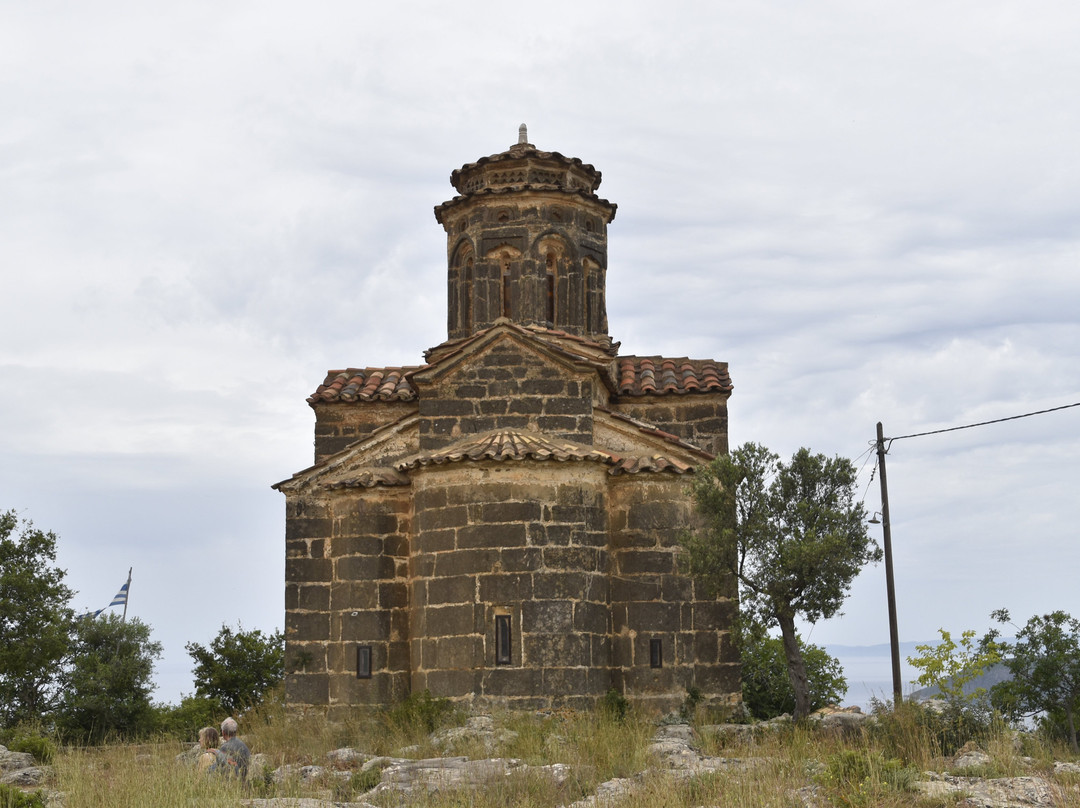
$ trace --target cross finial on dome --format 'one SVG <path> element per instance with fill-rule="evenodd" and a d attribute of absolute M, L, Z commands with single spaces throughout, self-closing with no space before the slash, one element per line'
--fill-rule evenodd
<path fill-rule="evenodd" d="M 527 127 L 525 123 L 521 123 L 519 127 L 518 134 L 518 144 L 527 144 L 528 142 Z"/>

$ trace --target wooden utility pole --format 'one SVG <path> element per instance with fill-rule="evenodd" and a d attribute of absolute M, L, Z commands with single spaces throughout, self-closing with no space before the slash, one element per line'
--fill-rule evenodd
<path fill-rule="evenodd" d="M 901 671 L 896 606 L 891 537 L 891 525 L 889 509 L 885 455 L 886 451 L 882 422 L 877 422 L 877 449 L 881 491 L 884 556 L 886 576 L 890 637 L 894 705 L 899 705 L 902 701 Z"/>

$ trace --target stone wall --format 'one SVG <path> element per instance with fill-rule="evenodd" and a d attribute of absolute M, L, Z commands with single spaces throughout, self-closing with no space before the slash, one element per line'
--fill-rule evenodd
<path fill-rule="evenodd" d="M 710 699 L 722 699 L 739 690 L 738 656 L 731 644 L 730 628 L 737 611 L 737 593 L 734 584 L 715 598 L 702 596 L 679 568 L 680 534 L 692 522 L 693 516 L 685 478 L 669 475 L 638 475 L 613 478 L 609 494 L 611 553 L 612 674 L 614 685 L 629 698 L 662 711 L 676 708 L 692 685 Z"/>
<path fill-rule="evenodd" d="M 608 564 L 603 467 L 589 463 L 523 463 L 509 461 L 428 467 L 415 475 L 416 532 L 410 564 L 411 624 L 415 633 L 411 648 L 412 687 L 452 698 L 525 707 L 547 706 L 554 703 L 588 705 L 610 687 L 607 570 Z M 496 624 L 499 617 L 509 621 L 507 659 L 497 660 Z"/>
<path fill-rule="evenodd" d="M 408 694 L 408 557 L 412 518 L 408 487 L 364 489 L 291 499 L 287 503 L 286 538 L 286 687 L 290 703 L 327 704 L 333 709 L 354 704 L 387 704 Z M 371 679 L 358 679 L 358 649 L 362 646 L 370 650 Z"/>
<path fill-rule="evenodd" d="M 481 359 L 471 361 L 467 358 L 447 374 L 428 381 L 421 372 L 413 378 L 421 393 L 419 404 L 421 449 L 437 449 L 462 437 L 497 429 L 535 429 L 553 437 L 559 437 L 583 443 L 591 443 L 593 427 L 593 388 L 596 374 L 574 373 L 513 339 L 505 338 L 484 351 Z"/>
<path fill-rule="evenodd" d="M 413 401 L 364 401 L 360 402 L 337 402 L 319 403 L 313 407 L 316 416 L 315 433 L 315 463 L 320 462 L 327 457 L 368 436 L 377 429 L 417 411 L 417 403 Z"/>
<path fill-rule="evenodd" d="M 626 397 L 611 401 L 607 406 L 613 411 L 645 421 L 686 441 L 717 455 L 728 453 L 728 423 L 727 402 L 728 394 L 710 393 L 704 394 L 696 393 L 679 396 L 674 395 Z"/>

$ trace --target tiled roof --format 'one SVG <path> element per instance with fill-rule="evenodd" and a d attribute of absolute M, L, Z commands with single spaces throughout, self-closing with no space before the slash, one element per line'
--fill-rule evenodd
<path fill-rule="evenodd" d="M 585 361 L 603 370 L 602 375 L 609 376 L 605 357 L 613 357 L 616 367 L 617 395 L 633 396 L 704 393 L 730 393 L 733 388 L 725 363 L 681 358 L 615 356 L 620 343 L 610 344 L 536 325 L 524 326 L 504 321 L 460 340 L 446 342 L 425 352 L 425 359 L 432 363 L 441 361 L 498 327 L 506 327 L 541 340 L 549 347 L 575 359 Z M 420 366 L 331 370 L 315 392 L 306 400 L 311 404 L 334 402 L 413 401 L 418 394 L 410 379 L 413 374 L 428 367 Z"/>
<path fill-rule="evenodd" d="M 620 395 L 632 396 L 701 393 L 730 393 L 733 389 L 727 369 L 727 365 L 710 360 L 693 360 L 682 358 L 624 356 L 618 358 L 618 391 Z"/>
<path fill-rule="evenodd" d="M 391 486 L 406 486 L 410 484 L 408 476 L 392 468 L 371 468 L 362 470 L 357 476 L 348 479 L 325 484 L 325 489 L 334 490 L 353 488 L 371 488 L 378 485 Z"/>
<path fill-rule="evenodd" d="M 307 400 L 311 404 L 326 402 L 386 401 L 391 400 L 410 401 L 416 399 L 416 391 L 409 380 L 409 376 L 420 368 L 416 366 L 402 367 L 331 370 L 324 381 Z"/>
<path fill-rule="evenodd" d="M 468 461 L 494 460 L 498 461 L 519 460 L 589 461 L 609 466 L 608 473 L 614 475 L 647 471 L 660 472 L 687 473 L 693 471 L 693 466 L 668 456 L 657 454 L 650 456 L 622 456 L 603 450 L 533 432 L 518 430 L 497 430 L 469 438 L 435 451 L 422 453 L 398 463 L 397 468 L 403 472 L 426 466 Z"/>

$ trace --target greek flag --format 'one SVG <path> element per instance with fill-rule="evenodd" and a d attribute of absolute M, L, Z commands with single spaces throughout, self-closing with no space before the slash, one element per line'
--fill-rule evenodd
<path fill-rule="evenodd" d="M 89 611 L 77 616 L 80 618 L 96 618 L 102 614 L 105 610 L 114 606 L 121 606 L 125 607 L 125 614 L 128 600 L 128 596 L 131 579 L 130 569 L 128 579 L 121 587 L 108 606 L 94 611 Z"/>
<path fill-rule="evenodd" d="M 128 593 L 130 581 L 122 585 L 122 586 L 109 605 L 109 607 L 118 606 L 123 606 L 127 604 Z"/>

